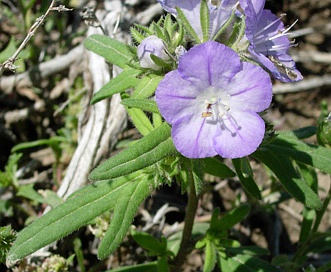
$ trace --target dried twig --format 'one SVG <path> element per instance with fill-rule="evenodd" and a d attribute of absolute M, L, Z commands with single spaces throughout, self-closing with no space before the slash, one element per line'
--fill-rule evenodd
<path fill-rule="evenodd" d="M 35 34 L 37 30 L 44 22 L 46 18 L 50 12 L 55 10 L 59 12 L 67 11 L 71 10 L 64 7 L 66 6 L 61 5 L 57 7 L 54 7 L 56 0 L 52 0 L 51 4 L 50 5 L 45 14 L 36 19 L 35 23 L 31 26 L 29 30 L 27 35 L 19 47 L 11 57 L 2 64 L 0 66 L 0 77 L 2 76 L 3 72 L 7 69 L 13 71 L 14 73 L 17 67 L 15 64 L 14 64 L 18 58 L 19 53 L 22 51 L 29 41 Z"/>
<path fill-rule="evenodd" d="M 53 74 L 64 70 L 68 68 L 74 62 L 81 57 L 84 51 L 83 45 L 79 45 L 71 50 L 66 54 L 55 58 L 46 62 L 38 64 L 37 66 L 33 67 L 28 71 L 20 74 L 0 78 L 0 89 L 6 94 L 10 94 L 14 88 L 18 85 L 30 86 L 32 85 L 32 81 L 31 77 L 34 73 L 38 73 L 38 78 L 43 79 Z"/>
<path fill-rule="evenodd" d="M 325 86 L 330 86 L 331 84 L 331 75 L 323 75 L 325 76 L 320 76 L 303 80 L 299 82 L 282 84 L 275 84 L 273 87 L 273 93 L 276 94 L 291 93 L 295 92 L 306 91 Z"/>

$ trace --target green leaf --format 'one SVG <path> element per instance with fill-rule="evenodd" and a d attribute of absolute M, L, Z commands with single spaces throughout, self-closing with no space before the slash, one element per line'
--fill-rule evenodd
<path fill-rule="evenodd" d="M 131 118 L 131 120 L 134 125 L 143 136 L 145 136 L 152 132 L 154 129 L 154 128 L 150 120 L 142 110 L 135 108 L 126 108 L 126 110 L 128 114 Z"/>
<path fill-rule="evenodd" d="M 153 254 L 154 255 L 160 255 L 158 256 L 164 255 L 167 251 L 167 245 L 166 243 L 162 243 L 157 239 L 149 234 L 145 232 L 138 232 L 134 230 L 131 233 L 131 234 L 134 240 L 143 248 L 149 251 L 149 253 Z"/>
<path fill-rule="evenodd" d="M 293 131 L 293 134 L 299 139 L 306 139 L 316 134 L 317 130 L 317 127 L 313 126 L 307 126 L 309 127 L 304 127 Z"/>
<path fill-rule="evenodd" d="M 99 180 L 113 178 L 125 175 L 146 167 L 151 165 L 170 155 L 175 154 L 176 150 L 173 144 L 170 134 L 170 128 L 168 124 L 164 123 L 149 134 L 122 152 L 109 159 L 92 171 L 89 177 L 92 180 Z"/>
<path fill-rule="evenodd" d="M 0 64 L 4 62 L 10 58 L 14 54 L 17 49 L 16 42 L 17 42 L 14 36 L 12 36 L 7 46 L 4 50 L 0 52 Z M 24 59 L 26 59 L 30 57 L 30 54 L 28 49 L 23 49 L 19 55 L 19 58 L 15 61 L 14 65 L 18 67 L 16 70 L 16 72 L 24 72 L 26 68 L 25 67 Z"/>
<path fill-rule="evenodd" d="M 264 148 L 254 153 L 254 156 L 267 166 L 277 177 L 283 186 L 286 190 L 288 192 L 299 201 L 309 208 L 318 209 L 322 208 L 322 203 L 318 196 L 308 185 L 304 180 L 300 178 L 298 174 L 295 170 L 289 157 L 287 153 L 281 150 L 269 147 L 271 148 Z"/>
<path fill-rule="evenodd" d="M 323 233 L 317 233 L 317 238 L 313 239 L 313 240 L 309 245 L 309 246 L 306 250 L 306 257 L 309 252 L 316 253 L 316 254 L 326 252 L 330 250 L 331 248 L 331 235 L 330 231 L 327 231 Z"/>
<path fill-rule="evenodd" d="M 331 262 L 327 262 L 329 263 L 324 264 L 315 271 L 317 272 L 329 272 L 331 269 Z"/>
<path fill-rule="evenodd" d="M 117 201 L 116 207 L 108 229 L 105 234 L 104 238 L 101 241 L 98 251 L 98 258 L 103 259 L 109 256 L 120 245 L 128 230 L 141 203 L 149 196 L 152 185 L 154 180 L 152 175 L 145 175 L 139 180 L 135 180 L 127 183 L 125 191 L 123 190 L 121 197 Z"/>
<path fill-rule="evenodd" d="M 203 271 L 206 272 L 212 272 L 215 266 L 216 262 L 216 247 L 213 241 L 207 240 L 206 242 L 205 257 Z"/>
<path fill-rule="evenodd" d="M 267 262 L 259 258 L 253 256 L 247 255 L 236 255 L 234 256 L 224 258 L 222 257 L 220 258 L 221 270 L 224 271 L 228 271 L 249 272 L 280 272 L 280 270 L 274 266 Z"/>
<path fill-rule="evenodd" d="M 243 187 L 247 193 L 257 199 L 262 199 L 261 195 L 260 190 L 257 185 L 252 175 L 244 175 L 243 172 L 243 166 L 242 168 L 243 163 L 241 162 L 245 161 L 245 165 L 249 164 L 249 160 L 248 162 L 247 158 L 242 158 L 240 159 L 233 159 L 232 161 L 237 173 L 239 179 Z"/>
<path fill-rule="evenodd" d="M 103 57 L 108 61 L 113 64 L 121 68 L 123 68 L 128 64 L 133 61 L 134 55 L 131 51 L 128 45 L 117 40 L 103 35 L 95 34 L 86 38 L 83 43 L 86 48 L 91 51 Z"/>
<path fill-rule="evenodd" d="M 316 216 L 316 211 L 311 209 L 309 209 L 306 207 L 304 207 L 303 214 L 303 220 L 301 224 L 301 226 L 299 240 L 301 243 L 305 242 L 307 238 L 308 238 L 311 232 L 312 227 Z"/>
<path fill-rule="evenodd" d="M 200 38 L 198 36 L 194 30 L 191 25 L 182 11 L 182 10 L 177 7 L 176 6 L 177 15 L 178 13 L 177 17 L 181 20 L 181 22 L 188 33 L 190 34 L 197 44 L 200 44 L 201 42 Z"/>
<path fill-rule="evenodd" d="M 129 99 L 124 99 L 121 103 L 125 106 L 140 109 L 144 111 L 156 113 L 159 113 L 159 110 L 157 105 L 155 101 L 154 100 L 146 99 L 133 99 L 127 98 Z"/>
<path fill-rule="evenodd" d="M 141 72 L 141 71 L 133 69 L 127 69 L 122 72 L 116 77 L 112 79 L 107 83 L 92 97 L 91 104 L 94 104 L 102 100 L 110 97 L 116 93 L 121 93 L 125 91 L 130 88 L 135 87 L 139 80 L 137 77 Z"/>
<path fill-rule="evenodd" d="M 201 165 L 204 172 L 211 175 L 223 178 L 235 177 L 236 175 L 233 171 L 217 158 L 205 158 L 201 160 Z"/>
<path fill-rule="evenodd" d="M 150 262 L 152 263 L 141 264 L 129 266 L 117 268 L 117 269 L 108 270 L 105 272 L 158 272 L 157 267 L 157 263 L 155 262 Z"/>
<path fill-rule="evenodd" d="M 24 185 L 19 187 L 17 194 L 17 196 L 19 196 L 24 197 L 33 201 L 35 201 L 39 203 L 44 203 L 44 199 L 39 193 L 38 194 L 34 188 L 33 189 L 34 184 L 27 184 L 29 185 Z"/>
<path fill-rule="evenodd" d="M 203 37 L 203 42 L 204 42 L 208 41 L 210 33 L 210 17 L 209 8 L 206 0 L 202 0 L 201 2 L 200 11 L 200 20 Z"/>
<path fill-rule="evenodd" d="M 7 264 L 12 264 L 39 249 L 53 242 L 58 240 L 81 227 L 85 225 L 91 220 L 106 211 L 114 208 L 117 204 L 119 199 L 126 195 L 128 190 L 131 191 L 130 184 L 134 184 L 134 180 L 141 175 L 140 171 L 129 176 L 119 178 L 115 180 L 109 180 L 95 183 L 87 186 L 79 190 L 70 196 L 64 203 L 59 205 L 46 214 L 39 218 L 31 224 L 19 232 L 16 240 L 7 256 Z"/>
<path fill-rule="evenodd" d="M 154 93 L 159 83 L 163 78 L 163 76 L 146 76 L 141 79 L 140 80 L 133 93 L 131 97 L 133 99 L 140 99 L 147 98 L 151 97 Z"/>
<path fill-rule="evenodd" d="M 226 250 L 227 254 L 235 255 L 239 254 L 250 255 L 270 255 L 270 254 L 269 250 L 258 246 L 241 246 L 239 247 L 227 247 Z"/>
<path fill-rule="evenodd" d="M 135 41 L 136 41 L 140 44 L 142 41 L 142 40 L 146 38 L 146 36 L 139 31 L 139 30 L 134 27 L 131 27 L 130 30 L 131 35 Z"/>
<path fill-rule="evenodd" d="M 237 207 L 233 209 L 227 213 L 218 220 L 218 226 L 215 228 L 223 230 L 227 230 L 231 228 L 236 224 L 240 222 L 249 214 L 250 210 L 250 206 L 248 204 L 244 204 L 242 205 Z"/>
<path fill-rule="evenodd" d="M 313 166 L 327 173 L 331 174 L 331 149 L 320 146 L 316 146 L 307 144 L 301 141 L 295 136 L 294 132 L 280 132 L 277 138 L 265 146 L 269 150 L 275 153 L 286 154 L 294 160 Z"/>

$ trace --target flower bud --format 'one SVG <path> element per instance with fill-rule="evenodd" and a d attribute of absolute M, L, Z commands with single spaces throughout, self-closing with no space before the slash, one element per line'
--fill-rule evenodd
<path fill-rule="evenodd" d="M 169 56 L 167 54 L 165 50 L 165 45 L 162 39 L 161 39 L 154 35 L 153 35 L 144 39 L 138 47 L 137 52 L 139 60 L 141 67 L 155 69 L 155 70 L 160 69 L 160 66 L 159 66 L 153 62 L 155 61 L 152 60 L 150 55 L 152 54 L 165 61 L 169 60 Z"/>

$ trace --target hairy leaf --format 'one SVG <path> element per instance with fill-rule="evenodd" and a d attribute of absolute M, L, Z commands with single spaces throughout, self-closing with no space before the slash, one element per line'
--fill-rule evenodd
<path fill-rule="evenodd" d="M 170 136 L 170 128 L 168 124 L 164 123 L 159 127 L 125 150 L 104 162 L 94 170 L 92 172 L 89 177 L 92 180 L 100 180 L 113 178 L 125 175 L 141 169 L 151 165 L 172 154 L 177 153 Z"/>
<path fill-rule="evenodd" d="M 126 99 L 121 102 L 124 106 L 140 109 L 144 111 L 152 112 L 155 113 L 159 113 L 159 110 L 157 105 L 155 101 L 154 100 L 144 99 L 133 99 L 127 98 L 129 99 Z"/>
<path fill-rule="evenodd" d="M 116 77 L 112 79 L 107 83 L 92 97 L 91 104 L 94 104 L 104 99 L 106 99 L 110 97 L 116 93 L 121 93 L 132 87 L 136 86 L 139 80 L 137 77 L 141 72 L 141 71 L 133 69 L 126 69 Z"/>
<path fill-rule="evenodd" d="M 128 193 L 132 189 L 127 185 L 133 183 L 135 179 L 138 179 L 141 173 L 137 172 L 129 176 L 116 179 L 117 180 L 108 180 L 89 185 L 76 192 L 63 203 L 59 205 L 38 219 L 18 233 L 18 236 L 10 251 L 7 256 L 7 263 L 12 264 L 39 249 L 67 235 L 85 225 L 91 220 L 106 211 L 114 208 L 118 202 L 118 200 Z"/>
<path fill-rule="evenodd" d="M 153 175 L 145 175 L 139 180 L 134 180 L 126 184 L 126 189 L 121 196 L 117 201 L 116 207 L 108 229 L 105 234 L 105 235 L 100 244 L 98 251 L 98 258 L 103 259 L 109 256 L 120 244 L 125 236 L 142 201 L 149 196 L 151 187 L 153 182 Z"/>
<path fill-rule="evenodd" d="M 266 165 L 277 177 L 285 189 L 294 197 L 308 207 L 316 209 L 321 209 L 322 203 L 318 196 L 298 174 L 295 170 L 289 157 L 288 158 L 288 153 L 284 153 L 284 151 L 272 148 L 269 149 L 265 148 L 262 150 L 264 151 L 260 150 L 254 153 L 254 156 Z"/>
<path fill-rule="evenodd" d="M 121 68 L 123 68 L 128 64 L 134 59 L 134 55 L 131 51 L 129 46 L 115 39 L 102 35 L 98 34 L 94 34 L 86 38 L 83 44 L 86 48 L 99 55 L 103 57 L 108 61 L 113 64 Z"/>

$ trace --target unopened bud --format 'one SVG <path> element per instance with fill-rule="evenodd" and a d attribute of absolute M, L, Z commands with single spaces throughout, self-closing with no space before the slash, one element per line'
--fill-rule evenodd
<path fill-rule="evenodd" d="M 161 68 L 151 59 L 151 54 L 152 54 L 165 61 L 169 60 L 169 57 L 165 50 L 165 46 L 164 41 L 156 36 L 152 35 L 144 39 L 138 47 L 137 52 L 139 60 L 141 67 L 145 68 L 149 68 L 157 70 Z"/>

